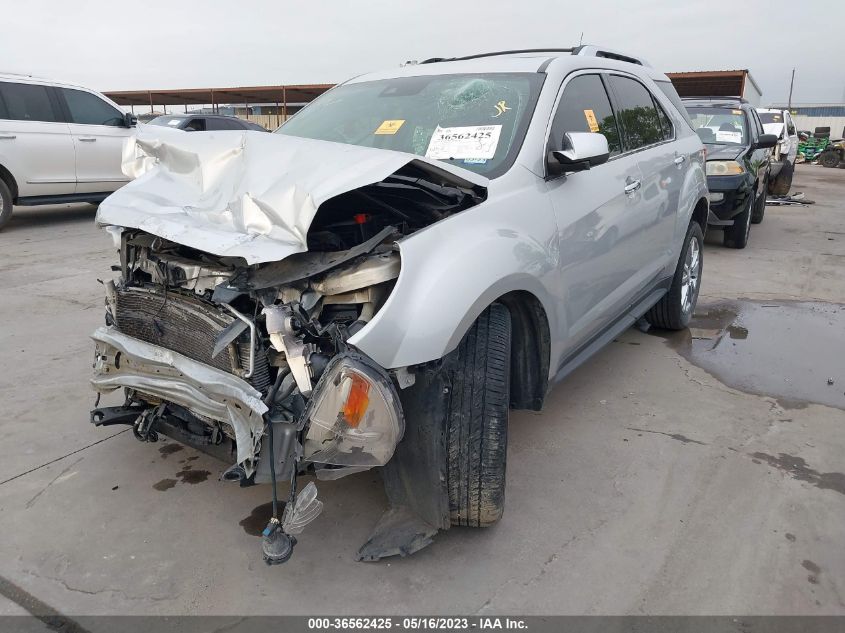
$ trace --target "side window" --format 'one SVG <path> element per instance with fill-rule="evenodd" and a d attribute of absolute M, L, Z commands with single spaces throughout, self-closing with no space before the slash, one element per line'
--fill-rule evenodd
<path fill-rule="evenodd" d="M 47 87 L 42 85 L 0 82 L 0 109 L 4 106 L 6 111 L 4 117 L 13 120 L 51 122 L 57 122 L 59 119 L 51 101 Z"/>
<path fill-rule="evenodd" d="M 659 142 L 663 140 L 663 132 L 658 113 L 656 109 L 650 92 L 639 82 L 633 79 L 617 75 L 610 75 L 610 81 L 617 103 L 618 116 L 625 134 L 625 146 L 627 150 L 633 150 Z"/>
<path fill-rule="evenodd" d="M 207 120 L 207 125 L 206 129 L 209 131 L 220 130 L 242 130 L 243 126 L 236 120 L 220 119 L 216 119 L 212 118 Z"/>
<path fill-rule="evenodd" d="M 189 131 L 206 131 L 206 119 L 200 118 L 194 118 L 189 121 L 182 129 Z"/>
<path fill-rule="evenodd" d="M 759 138 L 764 132 L 763 126 L 755 109 L 751 108 L 749 111 L 751 115 L 753 128 L 756 130 L 755 138 Z"/>
<path fill-rule="evenodd" d="M 95 125 L 123 126 L 123 113 L 95 95 L 84 91 L 61 88 L 61 93 L 64 97 L 69 110 L 71 123 Z"/>
<path fill-rule="evenodd" d="M 548 149 L 560 149 L 564 134 L 568 132 L 597 132 L 603 134 L 607 139 L 611 157 L 622 152 L 616 120 L 607 94 L 600 76 L 595 74 L 575 76 L 567 85 L 562 95 L 552 123 Z"/>

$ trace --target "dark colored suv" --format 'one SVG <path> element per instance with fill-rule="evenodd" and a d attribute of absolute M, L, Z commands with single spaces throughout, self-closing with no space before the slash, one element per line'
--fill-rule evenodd
<path fill-rule="evenodd" d="M 233 116 L 217 115 L 201 115 L 182 114 L 178 115 L 165 115 L 154 118 L 148 124 L 175 128 L 187 131 L 209 131 L 232 130 L 242 130 L 269 131 L 259 125 Z"/>
<path fill-rule="evenodd" d="M 746 246 L 750 231 L 750 224 L 762 222 L 765 210 L 768 180 L 770 175 L 770 149 L 776 145 L 778 139 L 775 135 L 765 134 L 762 123 L 755 109 L 745 99 L 728 97 L 693 97 L 682 99 L 694 128 L 705 145 L 707 152 L 706 172 L 708 188 L 710 192 L 710 211 L 707 225 L 724 228 L 724 246 L 741 249 Z"/>

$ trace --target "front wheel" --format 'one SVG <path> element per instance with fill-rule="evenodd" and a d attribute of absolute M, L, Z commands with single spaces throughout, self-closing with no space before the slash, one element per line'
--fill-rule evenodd
<path fill-rule="evenodd" d="M 485 310 L 471 328 L 453 354 L 457 354 L 457 362 L 451 375 L 447 419 L 447 483 L 451 524 L 483 528 L 501 519 L 504 506 L 510 371 L 511 333 L 510 313 L 504 305 L 494 304 Z"/>
<path fill-rule="evenodd" d="M 750 232 L 752 210 L 755 205 L 756 199 L 752 191 L 744 209 L 741 213 L 734 217 L 734 225 L 725 227 L 723 238 L 723 243 L 726 247 L 740 249 L 746 248 Z"/>
<path fill-rule="evenodd" d="M 4 181 L 0 180 L 0 229 L 2 229 L 8 222 L 11 217 L 13 209 L 12 206 L 12 196 L 9 188 Z"/>
<path fill-rule="evenodd" d="M 700 288 L 701 275 L 703 270 L 703 231 L 697 222 L 692 221 L 688 228 L 683 247 L 669 291 L 644 316 L 653 327 L 670 330 L 680 330 L 687 327 L 695 309 Z"/>
<path fill-rule="evenodd" d="M 755 224 L 759 224 L 763 222 L 766 207 L 769 178 L 767 177 L 763 187 L 761 189 L 761 193 L 757 200 L 755 201 L 751 217 L 751 223 Z"/>

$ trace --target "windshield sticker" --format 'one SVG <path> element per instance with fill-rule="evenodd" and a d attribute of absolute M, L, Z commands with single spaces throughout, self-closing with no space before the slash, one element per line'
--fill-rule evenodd
<path fill-rule="evenodd" d="M 431 137 L 425 157 L 436 159 L 493 159 L 497 148 L 502 125 L 489 125 L 487 126 L 437 127 Z"/>
<path fill-rule="evenodd" d="M 588 124 L 590 131 L 594 133 L 599 132 L 599 126 L 595 115 L 593 109 L 585 109 L 584 114 Z"/>
<path fill-rule="evenodd" d="M 498 102 L 495 106 L 495 113 L 492 118 L 496 118 L 513 108 L 508 107 L 505 100 L 503 100 Z"/>
<path fill-rule="evenodd" d="M 384 120 L 374 132 L 375 135 L 395 135 L 404 123 L 405 120 Z"/>
<path fill-rule="evenodd" d="M 716 133 L 716 142 L 742 143 L 742 133 L 738 131 L 729 131 L 717 130 Z"/>
<path fill-rule="evenodd" d="M 172 119 L 174 120 L 170 120 L 168 123 L 169 126 L 174 126 L 179 125 L 179 124 L 181 121 L 181 119 Z"/>
<path fill-rule="evenodd" d="M 465 164 L 486 164 L 489 160 L 485 158 L 468 158 L 461 161 Z"/>
<path fill-rule="evenodd" d="M 732 110 L 732 114 L 737 115 L 742 115 L 742 110 Z"/>

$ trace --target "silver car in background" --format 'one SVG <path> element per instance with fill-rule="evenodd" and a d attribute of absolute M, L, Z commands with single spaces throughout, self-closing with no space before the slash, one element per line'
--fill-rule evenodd
<path fill-rule="evenodd" d="M 551 387 L 643 315 L 655 328 L 682 329 L 693 313 L 701 281 L 703 236 L 708 210 L 703 147 L 668 79 L 639 59 L 586 45 L 575 49 L 532 50 L 438 59 L 354 78 L 319 97 L 274 133 L 220 132 L 192 135 L 141 130 L 124 152 L 124 171 L 135 180 L 102 203 L 97 220 L 113 235 L 120 259 L 119 276 L 106 285 L 106 325 L 95 331 L 96 359 L 92 384 L 100 394 L 123 389 L 125 403 L 92 410 L 94 424 L 129 424 L 141 441 L 165 434 L 229 462 L 222 478 L 246 484 L 267 483 L 288 482 L 288 504 L 275 509 L 262 541 L 267 563 L 287 561 L 299 532 L 322 509 L 313 480 L 297 494 L 297 476 L 310 474 L 323 481 L 380 466 L 391 505 L 357 555 L 362 561 L 415 552 L 450 525 L 489 526 L 503 517 L 509 409 L 540 409 Z"/>

